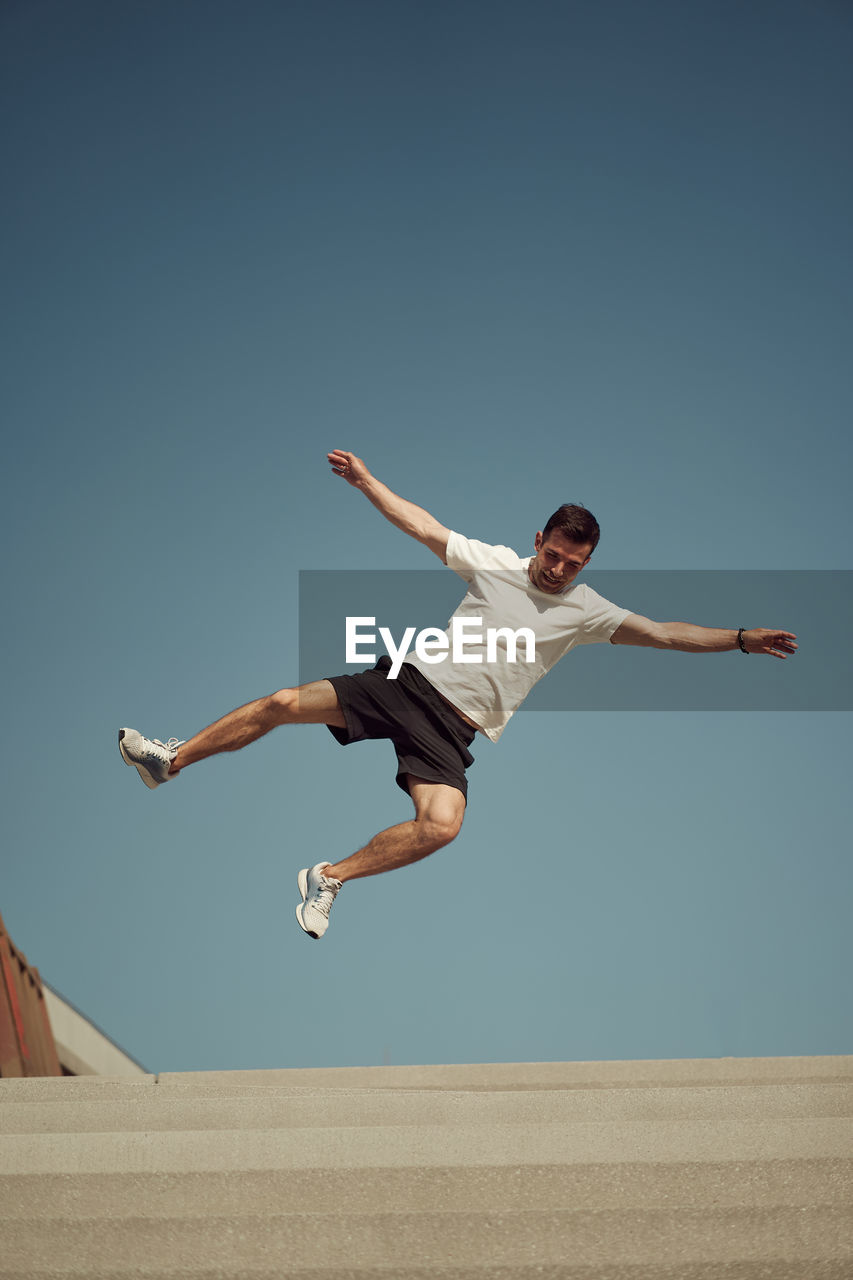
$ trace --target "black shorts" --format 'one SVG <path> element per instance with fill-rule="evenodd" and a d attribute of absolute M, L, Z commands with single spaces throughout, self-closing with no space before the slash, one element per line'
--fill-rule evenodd
<path fill-rule="evenodd" d="M 398 759 L 397 784 L 408 793 L 405 775 L 411 774 L 429 781 L 454 786 L 467 798 L 467 781 L 464 770 L 475 761 L 468 748 L 476 733 L 439 694 L 417 668 L 403 662 L 396 680 L 387 679 L 392 660 L 385 655 L 373 668 L 354 675 L 347 674 L 328 678 L 335 689 L 346 723 L 345 730 L 329 724 L 330 731 L 341 745 L 364 740 L 388 738 L 393 742 Z"/>

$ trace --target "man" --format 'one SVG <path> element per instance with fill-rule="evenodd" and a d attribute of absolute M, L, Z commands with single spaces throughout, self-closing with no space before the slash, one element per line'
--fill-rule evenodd
<path fill-rule="evenodd" d="M 734 650 L 785 658 L 797 650 L 794 634 L 766 628 L 713 629 L 680 622 L 660 623 L 622 609 L 575 581 L 594 551 L 601 530 L 589 510 L 573 505 L 562 506 L 535 537 L 533 557 L 521 557 L 507 547 L 482 544 L 449 530 L 425 510 L 391 492 L 353 453 L 336 449 L 327 456 L 334 473 L 362 492 L 393 525 L 424 544 L 469 583 L 469 590 L 454 615 L 445 645 L 407 655 L 395 680 L 389 677 L 390 659 L 356 676 L 344 675 L 282 690 L 236 709 L 186 741 L 149 740 L 133 729 L 119 730 L 119 747 L 126 764 L 135 766 L 146 785 L 153 789 L 193 764 L 217 753 L 238 750 L 283 724 L 326 724 L 341 744 L 372 738 L 391 738 L 398 756 L 397 784 L 411 796 L 416 816 L 376 835 L 362 848 L 334 864 L 322 862 L 298 872 L 297 920 L 309 937 L 320 938 L 327 929 L 331 905 L 345 881 L 385 872 L 419 860 L 451 842 L 461 829 L 467 798 L 466 768 L 474 761 L 468 749 L 478 730 L 495 742 L 534 683 L 576 644 L 609 642 L 701 653 Z M 448 660 L 453 623 L 479 619 L 483 636 L 493 632 L 492 648 L 469 643 L 464 661 Z M 523 662 L 515 650 L 517 637 L 531 635 L 534 641 Z"/>

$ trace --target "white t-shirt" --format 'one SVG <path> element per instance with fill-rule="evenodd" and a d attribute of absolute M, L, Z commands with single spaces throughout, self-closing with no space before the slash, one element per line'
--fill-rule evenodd
<path fill-rule="evenodd" d="M 577 644 L 607 642 L 630 612 L 606 600 L 584 583 L 575 583 L 553 595 L 535 587 L 527 574 L 532 557 L 522 557 L 506 546 L 484 544 L 451 531 L 447 546 L 447 564 L 467 582 L 468 590 L 445 633 L 451 646 L 453 619 L 481 619 L 481 628 L 470 622 L 466 630 L 464 653 L 470 657 L 480 656 L 480 662 L 453 662 L 450 648 L 441 661 L 427 661 L 412 651 L 403 660 L 418 669 L 449 702 L 475 722 L 490 740 L 497 742 L 507 723 L 537 681 Z M 507 661 L 507 637 L 495 636 L 493 661 L 488 661 L 487 638 L 489 629 L 507 628 L 514 632 L 526 627 L 535 635 L 535 660 L 526 662 L 527 650 L 523 639 L 518 643 L 515 661 Z M 471 638 L 481 632 L 482 643 Z"/>

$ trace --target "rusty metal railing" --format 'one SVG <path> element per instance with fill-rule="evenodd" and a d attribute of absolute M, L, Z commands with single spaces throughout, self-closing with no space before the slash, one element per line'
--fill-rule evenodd
<path fill-rule="evenodd" d="M 12 942 L 0 916 L 0 1077 L 61 1076 L 62 1072 L 46 1008 L 39 971 L 28 964 L 25 956 Z"/>

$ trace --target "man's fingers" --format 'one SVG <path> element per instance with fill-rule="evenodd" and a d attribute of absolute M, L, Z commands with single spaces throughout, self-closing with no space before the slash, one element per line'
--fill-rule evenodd
<path fill-rule="evenodd" d="M 797 651 L 796 639 L 794 633 L 779 632 L 767 638 L 765 652 L 779 658 L 783 659 Z"/>
<path fill-rule="evenodd" d="M 345 477 L 349 474 L 351 467 L 352 454 L 341 450 L 334 450 L 327 454 L 327 458 L 335 474 Z"/>
<path fill-rule="evenodd" d="M 794 633 L 780 632 L 773 638 L 771 647 L 784 650 L 787 653 L 795 653 L 798 647 Z"/>
<path fill-rule="evenodd" d="M 758 628 L 746 633 L 747 643 L 755 646 L 749 651 L 783 658 L 795 654 L 798 647 L 795 634 L 784 631 L 774 631 L 764 628 Z"/>

